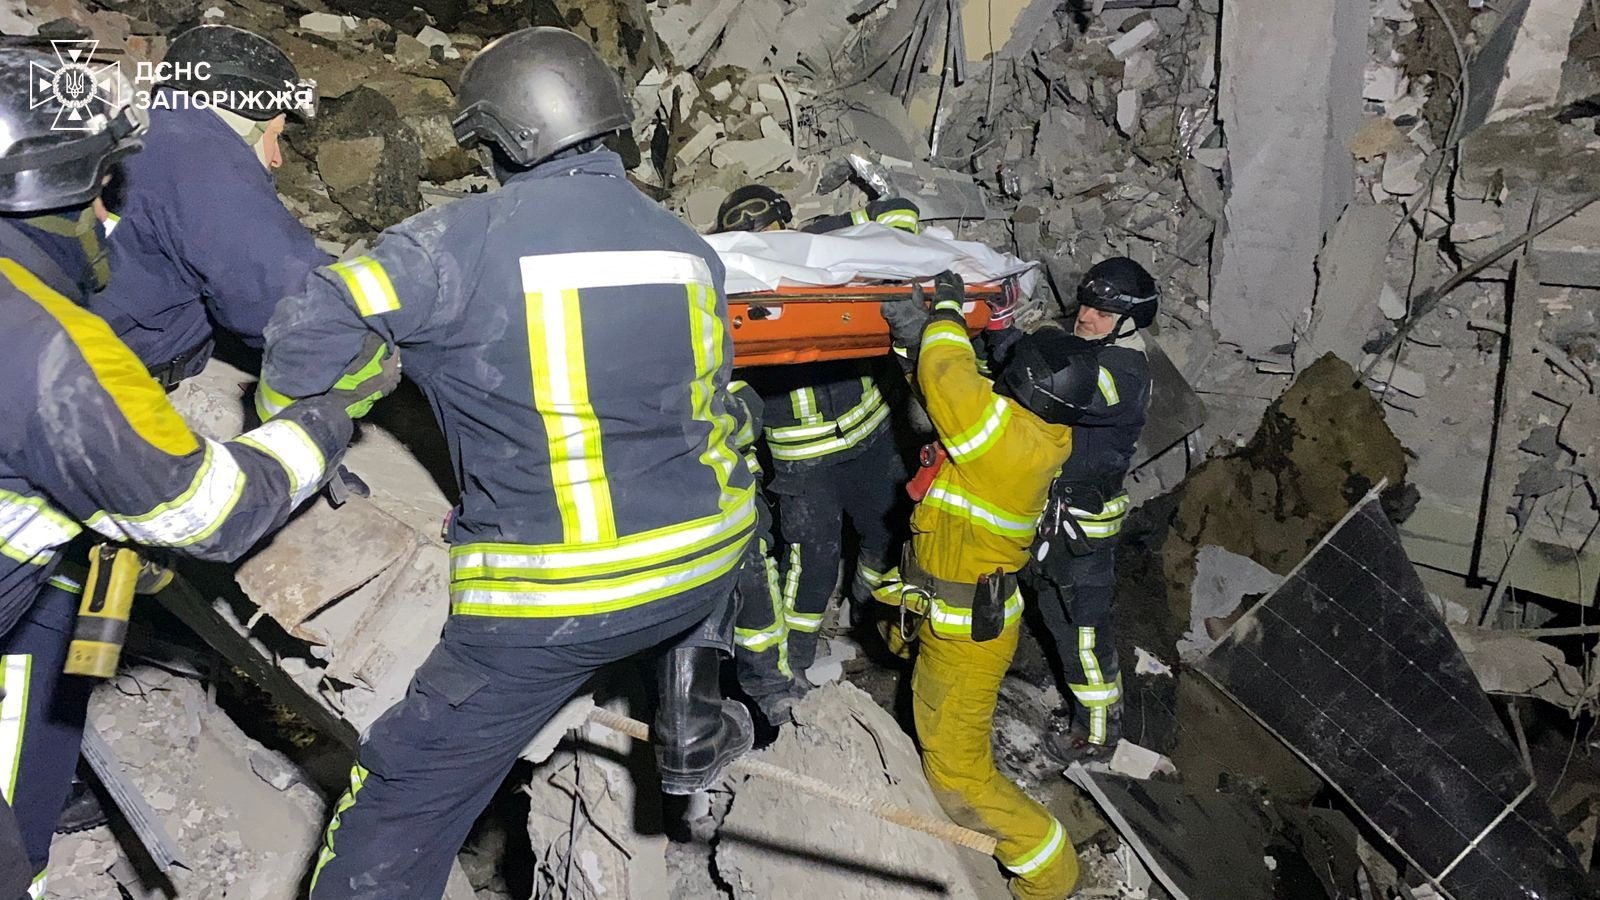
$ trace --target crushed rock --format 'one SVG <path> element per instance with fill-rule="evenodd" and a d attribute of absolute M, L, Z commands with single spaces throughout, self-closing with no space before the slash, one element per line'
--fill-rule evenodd
<path fill-rule="evenodd" d="M 941 896 L 957 900 L 1005 896 L 1004 881 L 993 861 L 976 852 L 947 845 L 939 840 L 761 779 L 749 778 L 735 785 L 733 804 L 717 835 L 715 857 L 717 874 L 739 897 L 824 897 L 841 900 Z M 825 781 L 865 799 L 895 804 L 941 820 L 945 818 L 922 775 L 916 747 L 891 716 L 854 685 L 838 684 L 813 690 L 795 711 L 798 727 L 786 728 L 773 745 L 759 754 L 763 760 Z"/>

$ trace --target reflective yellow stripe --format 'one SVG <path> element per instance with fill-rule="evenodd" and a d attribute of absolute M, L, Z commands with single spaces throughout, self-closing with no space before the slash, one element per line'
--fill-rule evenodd
<path fill-rule="evenodd" d="M 46 896 L 47 878 L 47 871 L 45 872 L 40 872 L 29 886 L 27 896 L 32 900 L 37 900 Z M 107 229 L 108 235 L 110 229 Z"/>
<path fill-rule="evenodd" d="M 22 495 L 0 489 L 0 554 L 19 563 L 39 565 L 49 562 L 54 558 L 53 549 L 68 542 L 81 531 L 81 526 L 56 510 L 44 498 Z"/>
<path fill-rule="evenodd" d="M 847 431 L 841 436 L 825 440 L 813 441 L 798 445 L 776 443 L 769 436 L 769 447 L 774 459 L 782 461 L 796 461 L 817 458 L 854 447 L 876 434 L 880 426 L 888 420 L 889 408 L 881 403 L 875 406 L 867 419 Z"/>
<path fill-rule="evenodd" d="M 1052 817 L 1050 830 L 1044 839 L 1037 846 L 1013 861 L 1002 861 L 1006 868 L 1018 876 L 1026 878 L 1043 870 L 1053 863 L 1061 854 L 1067 843 L 1065 830 L 1059 821 Z"/>
<path fill-rule="evenodd" d="M 598 614 L 631 608 L 704 585 L 729 572 L 737 565 L 746 548 L 745 536 L 706 556 L 621 577 L 566 583 L 480 579 L 455 582 L 452 586 L 452 614 L 528 618 L 548 618 Z"/>
<path fill-rule="evenodd" d="M 736 424 L 725 408 L 719 413 L 713 413 L 712 400 L 719 392 L 717 381 L 722 374 L 724 359 L 724 329 L 722 316 L 718 315 L 716 293 L 710 284 L 686 285 L 690 336 L 694 354 L 696 374 L 690 385 L 691 417 L 709 426 L 706 446 L 699 457 L 701 463 L 711 469 L 720 493 L 719 506 L 726 506 L 737 499 L 729 488 L 730 480 L 739 456 L 731 438 Z"/>
<path fill-rule="evenodd" d="M 533 397 L 546 432 L 553 489 L 563 525 L 564 540 L 574 544 L 604 543 L 616 538 L 610 491 L 601 454 L 599 422 L 589 398 L 578 289 L 547 288 L 529 279 L 525 270 L 524 283 Z"/>
<path fill-rule="evenodd" d="M 949 456 L 958 463 L 968 463 L 980 457 L 997 443 L 1011 415 L 1011 407 L 1004 397 L 994 395 L 984 419 L 965 431 L 961 432 L 945 443 Z"/>
<path fill-rule="evenodd" d="M 1094 538 L 1104 538 L 1114 536 L 1120 532 L 1131 504 L 1130 498 L 1125 494 L 1106 502 L 1100 513 L 1092 513 L 1073 507 L 1068 508 L 1073 518 L 1077 521 L 1087 537 Z"/>
<path fill-rule="evenodd" d="M 919 219 L 917 214 L 905 209 L 898 209 L 884 212 L 877 217 L 876 221 L 881 224 L 915 234 L 919 232 Z"/>
<path fill-rule="evenodd" d="M 452 581 L 484 579 L 525 579 L 535 581 L 554 581 L 611 576 L 679 561 L 703 553 L 750 529 L 755 524 L 754 485 L 737 494 L 737 499 L 722 511 L 700 519 L 626 536 L 605 543 L 578 546 L 562 544 L 534 545 L 503 543 L 476 543 L 457 545 L 451 549 Z"/>
<path fill-rule="evenodd" d="M 951 605 L 937 596 L 930 598 L 928 613 L 930 623 L 934 630 L 943 635 L 970 637 L 973 617 L 971 608 Z M 1005 601 L 1004 614 L 1004 624 L 1008 627 L 1020 620 L 1024 604 L 1020 592 L 1015 592 Z"/>
<path fill-rule="evenodd" d="M 1098 373 L 1098 384 L 1100 393 L 1108 405 L 1117 405 L 1120 401 L 1120 396 L 1117 389 L 1114 377 L 1106 368 L 1100 367 Z"/>
<path fill-rule="evenodd" d="M 371 256 L 362 256 L 351 260 L 330 265 L 329 269 L 339 275 L 353 299 L 361 316 L 366 317 L 398 310 L 401 305 L 390 278 L 381 263 Z"/>
<path fill-rule="evenodd" d="M 14 804 L 16 786 L 26 728 L 28 697 L 31 685 L 32 656 L 27 654 L 0 655 L 0 689 L 4 696 L 0 700 L 0 778 L 7 804 Z"/>
<path fill-rule="evenodd" d="M 852 223 L 857 225 L 867 223 L 869 219 L 868 213 L 863 209 L 851 211 L 850 215 Z"/>
<path fill-rule="evenodd" d="M 920 351 L 925 352 L 934 345 L 942 343 L 949 343 L 971 350 L 971 346 L 964 329 L 952 322 L 941 319 L 926 327 L 921 338 Z"/>
<path fill-rule="evenodd" d="M 255 408 L 259 419 L 263 422 L 267 422 L 279 414 L 293 402 L 293 398 L 276 391 L 267 384 L 264 379 L 257 383 L 255 395 Z"/>
<path fill-rule="evenodd" d="M 1029 539 L 1033 536 L 1037 526 L 1037 520 L 1023 518 L 1003 510 L 948 483 L 936 482 L 925 496 L 922 502 L 953 516 L 967 520 L 992 533 L 1005 537 Z"/>
<path fill-rule="evenodd" d="M 323 869 L 336 855 L 333 847 L 335 834 L 340 826 L 342 814 L 352 808 L 370 772 L 358 763 L 352 766 L 349 788 L 340 799 L 325 832 L 324 846 L 319 853 L 314 872 L 308 890 L 314 893 L 317 882 Z"/>
<path fill-rule="evenodd" d="M 46 582 L 51 586 L 75 595 L 81 595 L 83 588 L 79 582 L 58 573 L 49 577 Z"/>
<path fill-rule="evenodd" d="M 796 420 L 803 423 L 811 423 L 820 418 L 817 408 L 814 391 L 811 387 L 796 389 L 790 392 L 790 397 L 793 415 Z"/>
<path fill-rule="evenodd" d="M 111 538 L 139 543 L 178 547 L 193 545 L 211 536 L 226 520 L 245 490 L 246 475 L 225 445 L 206 439 L 204 457 L 189 487 L 179 497 L 161 504 L 141 515 L 127 516 L 107 511 L 97 512 L 85 523 L 94 530 Z"/>
<path fill-rule="evenodd" d="M 167 399 L 165 392 L 149 374 L 145 366 L 112 331 L 104 321 L 51 289 L 31 273 L 11 259 L 0 258 L 0 271 L 16 288 L 35 302 L 60 325 L 90 369 L 99 385 L 110 397 L 124 419 L 142 441 L 172 456 L 185 456 L 199 447 L 199 441 Z"/>
<path fill-rule="evenodd" d="M 841 431 L 848 431 L 876 412 L 883 403 L 881 392 L 869 378 L 864 378 L 865 386 L 858 403 L 834 421 L 823 421 L 819 423 L 777 427 L 766 429 L 768 440 L 791 443 L 829 436 L 835 436 Z"/>

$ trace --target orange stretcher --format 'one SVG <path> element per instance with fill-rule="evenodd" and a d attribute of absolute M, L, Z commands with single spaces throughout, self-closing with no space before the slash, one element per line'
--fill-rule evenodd
<path fill-rule="evenodd" d="M 776 290 L 732 295 L 729 299 L 729 316 L 734 344 L 736 366 L 768 366 L 880 356 L 890 351 L 889 329 L 878 308 L 881 301 L 899 299 L 912 300 L 918 295 L 916 282 L 826 287 L 784 287 Z M 965 313 L 969 334 L 975 335 L 989 323 L 990 313 L 989 301 L 999 302 L 1015 289 L 1013 279 L 967 285 Z M 933 293 L 931 282 L 921 287 L 930 301 Z"/>

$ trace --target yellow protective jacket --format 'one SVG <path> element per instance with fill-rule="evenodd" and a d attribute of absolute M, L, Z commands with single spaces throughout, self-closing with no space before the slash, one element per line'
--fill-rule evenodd
<path fill-rule="evenodd" d="M 929 416 L 949 456 L 912 516 L 912 551 L 918 564 L 937 579 L 972 584 L 999 569 L 1014 574 L 1025 564 L 1052 480 L 1072 451 L 1071 427 L 1048 424 L 1015 402 L 996 393 L 991 381 L 978 373 L 976 355 L 963 327 L 950 317 L 936 314 L 922 332 L 916 373 Z M 959 609 L 935 597 L 929 611 L 932 627 L 941 633 L 970 635 L 971 609 Z M 1019 618 L 1023 602 L 1015 592 L 1005 605 L 1007 625 Z"/>

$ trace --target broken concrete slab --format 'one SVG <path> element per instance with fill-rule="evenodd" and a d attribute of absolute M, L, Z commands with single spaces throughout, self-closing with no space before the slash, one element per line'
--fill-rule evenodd
<path fill-rule="evenodd" d="M 795 161 L 794 149 L 787 139 L 762 138 L 758 140 L 744 141 L 729 141 L 716 145 L 712 151 L 712 163 L 719 168 L 742 168 L 751 179 L 758 179 Z"/>
<path fill-rule="evenodd" d="M 1529 247 L 1529 254 L 1536 264 L 1536 273 L 1541 283 L 1551 285 L 1600 288 L 1600 203 L 1590 206 L 1536 238 Z"/>
<path fill-rule="evenodd" d="M 1466 133 L 1483 124 L 1512 118 L 1524 113 L 1554 106 L 1559 99 L 1563 65 L 1568 57 L 1575 24 L 1585 5 L 1584 0 L 1515 0 L 1504 9 L 1498 26 L 1469 64 L 1471 91 L 1463 124 Z"/>
<path fill-rule="evenodd" d="M 1584 676 L 1576 667 L 1566 662 L 1564 653 L 1557 647 L 1544 642 L 1498 630 L 1456 625 L 1450 630 L 1483 690 L 1489 694 L 1532 697 L 1576 713 L 1584 702 Z"/>
<path fill-rule="evenodd" d="M 1588 896 L 1575 856 L 1541 796 L 1535 796 L 1519 755 L 1451 635 L 1431 606 L 1375 491 L 1362 499 L 1289 575 L 1287 582 L 1236 622 L 1225 639 L 1196 664 L 1197 670 L 1279 737 L 1341 793 L 1432 882 L 1442 884 L 1458 900 L 1486 900 L 1522 894 L 1566 898 Z"/>
<path fill-rule="evenodd" d="M 353 16 L 343 16 L 320 12 L 314 12 L 303 15 L 298 22 L 302 29 L 333 38 L 341 38 L 360 27 L 360 20 Z"/>
<path fill-rule="evenodd" d="M 1120 61 L 1125 60 L 1136 51 L 1145 46 L 1160 33 L 1160 28 L 1154 20 L 1146 19 L 1113 40 L 1107 47 L 1113 58 Z"/>
<path fill-rule="evenodd" d="M 1227 229 L 1215 243 L 1211 319 L 1223 339 L 1255 354 L 1292 343 L 1295 326 L 1315 291 L 1314 263 L 1324 235 L 1351 196 L 1353 167 L 1347 148 L 1361 125 L 1362 74 L 1366 57 L 1368 16 L 1365 6 L 1328 0 L 1245 0 L 1223 4 L 1221 78 L 1217 112 L 1228 133 L 1231 165 Z"/>
<path fill-rule="evenodd" d="M 417 543 L 416 533 L 363 498 L 353 496 L 337 510 L 321 499 L 309 504 L 281 530 L 270 537 L 237 569 L 236 578 L 242 590 L 288 631 L 303 639 L 324 643 L 328 637 L 299 628 L 301 623 L 326 605 L 350 593 L 395 563 Z"/>
<path fill-rule="evenodd" d="M 1006 888 L 992 860 L 973 851 L 954 849 L 933 838 L 754 777 L 735 785 L 733 804 L 718 833 L 715 856 L 717 871 L 738 897 L 780 897 L 801 894 L 855 900 L 938 896 L 959 900 L 1005 896 Z M 854 685 L 838 684 L 811 691 L 796 709 L 797 727 L 783 729 L 776 741 L 757 758 L 819 778 L 866 799 L 892 803 L 938 818 L 943 815 L 922 775 L 916 748 L 892 716 Z"/>
<path fill-rule="evenodd" d="M 1353 365 L 1360 362 L 1365 341 L 1382 325 L 1384 317 L 1378 302 L 1384 285 L 1385 262 L 1395 218 L 1384 208 L 1358 200 L 1346 208 L 1333 228 L 1317 260 L 1317 292 L 1308 329 L 1295 348 L 1295 366 L 1302 369 L 1329 352 Z"/>

